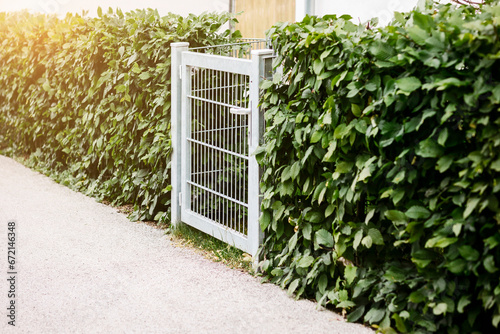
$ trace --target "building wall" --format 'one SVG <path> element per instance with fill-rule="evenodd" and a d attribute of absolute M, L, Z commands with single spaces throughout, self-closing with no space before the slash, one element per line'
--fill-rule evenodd
<path fill-rule="evenodd" d="M 243 37 L 250 38 L 261 38 L 265 37 L 265 31 L 278 22 L 283 22 L 287 21 L 291 22 L 295 21 L 295 0 L 234 0 L 234 9 L 235 13 L 244 12 L 237 17 L 239 22 L 235 28 L 242 32 Z"/>

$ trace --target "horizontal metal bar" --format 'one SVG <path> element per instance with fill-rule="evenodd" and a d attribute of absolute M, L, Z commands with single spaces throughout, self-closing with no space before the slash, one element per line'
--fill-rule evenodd
<path fill-rule="evenodd" d="M 221 152 L 234 156 L 247 160 L 249 159 L 249 157 L 245 155 L 240 154 L 235 152 L 224 149 L 210 144 L 196 140 L 192 138 L 187 138 L 187 140 L 193 143 L 210 148 L 218 151 Z"/>
<path fill-rule="evenodd" d="M 198 131 L 192 130 L 192 135 L 194 134 L 198 134 L 214 132 L 220 131 L 233 130 L 243 129 L 248 128 L 248 125 L 241 125 L 243 126 L 226 127 L 222 128 L 218 128 L 207 130 L 200 130 Z"/>
<path fill-rule="evenodd" d="M 192 172 L 191 174 L 192 176 L 196 175 L 200 175 L 214 173 L 224 172 L 226 170 L 222 169 L 218 169 L 220 170 L 214 170 L 198 172 Z"/>
<path fill-rule="evenodd" d="M 191 93 L 198 92 L 210 91 L 226 89 L 231 88 L 247 88 L 247 90 L 249 89 L 249 85 L 244 83 L 240 83 L 242 84 L 230 85 L 214 87 L 210 87 L 197 89 L 192 89 Z"/>
<path fill-rule="evenodd" d="M 204 190 L 222 198 L 226 199 L 240 205 L 248 208 L 248 204 L 218 192 L 211 189 L 198 184 L 194 182 L 188 180 L 187 183 L 200 189 Z"/>
<path fill-rule="evenodd" d="M 252 61 L 246 59 L 234 58 L 208 54 L 186 51 L 182 53 L 182 61 L 183 65 L 187 66 L 191 66 L 217 70 L 224 72 L 247 75 L 251 75 L 252 65 Z"/>
<path fill-rule="evenodd" d="M 226 107 L 231 108 L 236 107 L 238 108 L 239 106 L 234 105 L 216 101 L 208 99 L 195 96 L 191 95 L 187 95 L 187 97 L 191 99 L 209 103 L 212 103 L 217 105 Z"/>
<path fill-rule="evenodd" d="M 250 251 L 250 248 L 248 244 L 248 239 L 247 235 L 241 233 L 233 229 L 231 229 L 219 223 L 205 217 L 192 211 L 182 211 L 182 221 L 187 222 L 192 226 L 214 237 L 242 250 L 246 252 Z"/>
<path fill-rule="evenodd" d="M 252 109 L 250 108 L 246 108 L 234 107 L 229 109 L 230 113 L 236 115 L 250 115 L 252 111 Z"/>

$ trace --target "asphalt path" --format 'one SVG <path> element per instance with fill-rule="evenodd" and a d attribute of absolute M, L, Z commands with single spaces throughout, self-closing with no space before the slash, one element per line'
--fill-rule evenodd
<path fill-rule="evenodd" d="M 316 303 L 305 300 L 295 301 L 276 285 L 260 283 L 260 279 L 206 259 L 191 249 L 177 247 L 162 231 L 141 223 L 132 222 L 114 208 L 66 188 L 6 157 L 0 157 L 0 333 L 329 333 L 374 333 L 371 329 L 344 321 L 342 317 L 330 311 L 318 308 Z M 10 243 L 11 256 L 9 265 L 9 226 L 16 239 Z"/>

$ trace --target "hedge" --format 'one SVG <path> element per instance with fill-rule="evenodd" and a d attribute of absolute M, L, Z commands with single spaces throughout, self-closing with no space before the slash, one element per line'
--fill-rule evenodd
<path fill-rule="evenodd" d="M 0 38 L 2 50 L 0 54 L 0 148 L 4 154 L 27 156 L 31 164 L 40 168 L 63 184 L 115 204 L 135 204 L 134 219 L 167 221 L 170 210 L 170 158 L 171 154 L 170 121 L 170 46 L 171 42 L 186 41 L 192 46 L 219 44 L 234 40 L 238 33 L 218 32 L 222 25 L 234 19 L 228 14 L 211 14 L 183 17 L 171 14 L 161 18 L 155 10 L 140 10 L 124 13 L 110 9 L 106 14 L 99 10 L 99 18 L 86 18 L 70 14 L 66 18 L 26 13 L 0 13 Z"/>
<path fill-rule="evenodd" d="M 320 304 L 346 310 L 349 321 L 360 321 L 386 332 L 496 333 L 500 317 L 500 212 L 498 201 L 500 186 L 500 5 L 479 7 L 427 4 L 408 13 L 396 13 L 395 19 L 388 27 L 376 28 L 374 21 L 367 25 L 355 25 L 345 16 L 306 17 L 302 22 L 275 25 L 267 34 L 277 54 L 275 65 L 281 68 L 272 80 L 263 82 L 266 125 L 265 141 L 256 154 L 264 170 L 262 182 L 263 195 L 261 225 L 266 234 L 261 253 L 261 267 L 266 278 L 299 297 L 305 295 L 315 298 Z"/>

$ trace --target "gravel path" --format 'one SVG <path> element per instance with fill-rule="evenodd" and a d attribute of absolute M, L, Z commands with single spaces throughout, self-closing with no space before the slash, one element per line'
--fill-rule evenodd
<path fill-rule="evenodd" d="M 341 317 L 327 310 L 318 310 L 315 303 L 305 300 L 295 301 L 278 287 L 271 284 L 260 284 L 259 279 L 204 258 L 192 250 L 176 247 L 163 232 L 146 225 L 130 222 L 125 216 L 114 209 L 56 183 L 8 158 L 0 156 L 0 306 L 0 333 L 330 333 L 373 333 L 373 331 L 358 324 L 348 324 Z M 8 325 L 9 292 L 7 253 L 7 227 L 9 220 L 16 223 L 16 269 L 15 287 L 16 327 Z"/>

